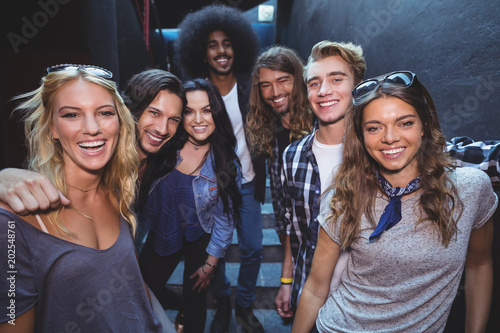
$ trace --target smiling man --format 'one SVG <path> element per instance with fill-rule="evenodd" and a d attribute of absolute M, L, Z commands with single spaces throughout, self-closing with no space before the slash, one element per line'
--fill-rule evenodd
<path fill-rule="evenodd" d="M 256 283 L 262 260 L 262 220 L 260 203 L 264 202 L 265 190 L 265 159 L 257 157 L 252 159 L 246 138 L 245 129 L 246 117 L 249 109 L 248 104 L 250 92 L 250 76 L 258 51 L 258 39 L 250 23 L 243 13 L 235 8 L 218 5 L 211 5 L 193 13 L 188 14 L 179 25 L 179 34 L 175 46 L 176 63 L 179 65 L 185 79 L 202 77 L 211 81 L 218 89 L 223 98 L 237 141 L 236 152 L 240 161 L 243 175 L 241 193 L 243 202 L 240 211 L 240 220 L 236 225 L 241 256 L 236 295 L 235 317 L 245 332 L 264 332 L 263 327 L 253 313 L 252 304 L 255 299 Z M 217 311 L 211 326 L 211 332 L 228 332 L 231 316 L 230 296 L 231 292 L 229 281 L 225 276 L 225 260 L 220 260 L 210 289 L 217 300 Z"/>
<path fill-rule="evenodd" d="M 308 103 L 306 87 L 303 78 L 303 64 L 299 56 L 293 50 L 283 46 L 273 46 L 260 55 L 255 65 L 252 80 L 252 90 L 250 96 L 250 111 L 247 117 L 247 135 L 252 153 L 256 155 L 264 155 L 268 160 L 268 172 L 270 177 L 271 193 L 275 219 L 275 228 L 283 243 L 286 232 L 284 221 L 283 200 L 280 172 L 282 164 L 282 155 L 285 148 L 292 142 L 300 139 L 311 131 L 313 123 L 313 115 Z"/>
<path fill-rule="evenodd" d="M 136 127 L 138 150 L 140 160 L 139 179 L 142 179 L 147 167 L 147 157 L 158 152 L 165 143 L 174 135 L 181 120 L 182 111 L 186 103 L 183 86 L 176 76 L 168 72 L 157 69 L 151 69 L 136 74 L 128 82 L 122 97 L 137 123 Z M 20 169 L 5 169 L 0 172 L 0 200 L 8 204 L 18 215 L 57 207 L 61 204 L 68 205 L 69 201 L 54 187 L 46 177 L 38 173 Z M 141 193 L 147 193 L 146 189 L 141 188 Z"/>
<path fill-rule="evenodd" d="M 147 157 L 152 154 L 157 153 L 166 142 L 171 139 L 181 121 L 182 111 L 186 102 L 183 88 L 181 83 L 177 77 L 169 72 L 157 69 L 150 69 L 142 72 L 133 76 L 126 85 L 123 95 L 124 101 L 137 122 L 136 131 L 137 135 L 138 151 L 141 162 L 139 172 L 139 178 L 142 179 L 147 166 Z"/>
<path fill-rule="evenodd" d="M 283 219 L 286 227 L 285 254 L 282 270 L 281 286 L 275 301 L 278 313 L 282 317 L 292 317 L 305 281 L 309 274 L 317 240 L 319 225 L 317 219 L 320 209 L 320 196 L 332 183 L 333 176 L 342 159 L 344 127 L 344 117 L 352 102 L 352 90 L 356 84 L 362 81 L 366 67 L 362 47 L 349 43 L 337 43 L 323 40 L 314 46 L 304 71 L 309 103 L 317 120 L 313 131 L 300 140 L 294 142 L 285 149 L 283 156 L 283 165 L 281 177 L 284 198 L 283 202 L 284 208 Z"/>

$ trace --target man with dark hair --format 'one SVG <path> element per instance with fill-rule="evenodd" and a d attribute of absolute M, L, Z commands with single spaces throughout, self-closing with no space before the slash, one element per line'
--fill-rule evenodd
<path fill-rule="evenodd" d="M 263 159 L 252 159 L 247 143 L 244 128 L 248 107 L 250 88 L 249 75 L 258 52 L 258 39 L 249 22 L 239 9 L 218 5 L 212 5 L 187 15 L 179 25 L 179 34 L 175 47 L 177 62 L 185 78 L 207 78 L 214 83 L 223 97 L 237 140 L 237 154 L 241 164 L 243 177 L 241 193 L 243 201 L 240 211 L 240 220 L 236 225 L 241 256 L 241 260 L 236 293 L 235 317 L 246 332 L 264 332 L 262 326 L 252 311 L 252 304 L 255 298 L 256 283 L 262 259 L 262 219 L 260 205 L 264 200 L 265 190 L 265 164 Z M 211 332 L 227 332 L 231 316 L 231 309 L 229 297 L 231 293 L 230 285 L 225 275 L 224 261 L 219 261 L 219 268 L 216 272 L 211 289 L 217 301 L 217 312 L 211 326 Z M 261 184 L 260 188 L 255 186 Z"/>
<path fill-rule="evenodd" d="M 136 74 L 128 82 L 122 97 L 137 122 L 136 126 L 138 153 L 140 158 L 139 179 L 142 179 L 147 167 L 148 156 L 159 151 L 174 135 L 182 118 L 182 112 L 186 104 L 184 89 L 179 79 L 172 73 L 157 69 L 151 69 Z M 8 204 L 18 215 L 57 207 L 61 204 L 68 205 L 69 201 L 54 187 L 46 177 L 38 173 L 20 169 L 5 169 L 0 172 L 0 200 Z"/>

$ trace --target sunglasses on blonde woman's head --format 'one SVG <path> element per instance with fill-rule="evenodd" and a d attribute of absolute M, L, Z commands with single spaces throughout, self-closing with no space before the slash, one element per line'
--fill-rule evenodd
<path fill-rule="evenodd" d="M 79 70 L 83 70 L 89 73 L 103 78 L 110 79 L 113 77 L 113 73 L 107 69 L 97 66 L 90 65 L 70 64 L 61 64 L 57 65 L 48 67 L 44 70 L 44 75 L 51 73 L 62 71 Z"/>
<path fill-rule="evenodd" d="M 377 89 L 380 84 L 384 82 L 401 86 L 408 87 L 412 85 L 416 76 L 417 75 L 410 71 L 396 71 L 378 77 L 366 80 L 356 85 L 352 91 L 354 101 Z"/>

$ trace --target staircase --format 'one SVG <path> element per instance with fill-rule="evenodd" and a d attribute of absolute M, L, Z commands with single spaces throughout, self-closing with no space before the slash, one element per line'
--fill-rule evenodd
<path fill-rule="evenodd" d="M 254 312 L 264 327 L 266 332 L 283 333 L 291 331 L 291 323 L 284 323 L 276 312 L 274 301 L 279 289 L 280 283 L 281 269 L 283 257 L 283 249 L 280 243 L 274 227 L 274 218 L 268 179 L 266 186 L 266 202 L 262 205 L 261 210 L 263 218 L 263 259 L 257 282 L 256 299 L 253 304 Z M 231 297 L 234 310 L 235 298 L 235 292 L 239 270 L 239 260 L 240 256 L 236 231 L 234 231 L 232 243 L 226 253 L 226 275 L 230 282 L 233 291 Z M 182 291 L 182 275 L 184 268 L 183 262 L 181 262 L 172 275 L 167 284 L 172 289 L 180 294 Z M 208 291 L 208 302 L 207 320 L 205 332 L 209 332 L 210 324 L 215 313 L 215 301 Z M 230 327 L 230 332 L 245 333 L 235 320 L 233 311 L 233 316 Z M 173 321 L 177 314 L 177 310 L 166 310 L 168 317 Z"/>

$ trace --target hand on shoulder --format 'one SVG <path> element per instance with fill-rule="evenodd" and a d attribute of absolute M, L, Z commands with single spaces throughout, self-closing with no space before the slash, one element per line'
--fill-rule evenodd
<path fill-rule="evenodd" d="M 50 208 L 55 208 L 61 205 L 68 205 L 69 201 L 46 177 L 38 173 L 21 169 L 8 168 L 0 171 L 0 201 L 9 206 L 10 210 L 19 215 L 25 215 L 42 210 L 46 210 Z"/>

